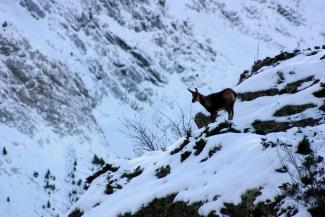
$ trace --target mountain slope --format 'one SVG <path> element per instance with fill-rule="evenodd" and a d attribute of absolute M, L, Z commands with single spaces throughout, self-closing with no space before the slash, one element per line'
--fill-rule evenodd
<path fill-rule="evenodd" d="M 83 180 L 91 173 L 98 168 L 102 158 L 107 161 L 116 159 L 115 152 L 120 157 L 133 157 L 132 144 L 119 130 L 123 128 L 123 116 L 130 118 L 143 113 L 146 123 L 168 135 L 168 140 L 174 140 L 175 136 L 168 125 L 168 121 L 157 114 L 157 109 L 174 119 L 178 118 L 176 102 L 186 111 L 192 109 L 186 88 L 191 86 L 200 88 L 207 92 L 214 91 L 236 84 L 239 74 L 256 59 L 276 53 L 286 48 L 307 47 L 324 42 L 324 14 L 322 10 L 324 1 L 287 1 L 240 1 L 236 4 L 226 1 L 169 1 L 69 0 L 5 0 L 0 3 L 0 148 L 8 153 L 0 156 L 0 207 L 0 216 L 61 216 L 82 193 Z M 199 106 L 193 106 L 193 110 L 198 110 Z"/>
<path fill-rule="evenodd" d="M 285 163 L 290 173 L 295 175 L 295 167 L 287 158 L 289 152 L 296 160 L 303 160 L 307 153 L 301 152 L 301 141 L 308 141 L 315 155 L 325 156 L 324 139 L 325 141 L 324 85 L 325 49 L 296 51 L 294 55 L 284 61 L 276 61 L 271 65 L 262 67 L 253 75 L 235 88 L 239 94 L 239 99 L 235 106 L 235 116 L 233 124 L 219 123 L 225 118 L 225 114 L 217 118 L 217 122 L 194 132 L 188 137 L 180 139 L 164 152 L 153 152 L 132 160 L 119 160 L 110 162 L 116 169 L 110 169 L 95 179 L 85 193 L 69 212 L 79 212 L 86 216 L 146 216 L 157 215 L 164 210 L 168 216 L 177 216 L 173 207 L 177 207 L 183 201 L 188 206 L 183 213 L 192 212 L 191 216 L 199 216 L 194 211 L 204 216 L 223 213 L 232 216 L 238 216 L 232 213 L 235 209 L 231 204 L 239 204 L 246 196 L 247 201 L 254 200 L 262 202 L 266 206 L 278 196 L 281 202 L 271 204 L 275 216 L 310 216 L 308 210 L 310 204 L 297 202 L 287 195 L 283 198 L 279 197 L 283 191 L 278 187 L 291 180 L 289 173 L 283 167 Z M 271 88 L 279 90 L 276 94 L 270 93 L 260 94 Z M 300 107 L 306 104 L 310 106 Z"/>

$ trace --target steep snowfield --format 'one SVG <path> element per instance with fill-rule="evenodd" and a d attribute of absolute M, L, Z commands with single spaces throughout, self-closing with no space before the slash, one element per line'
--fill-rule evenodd
<path fill-rule="evenodd" d="M 324 43 L 324 1 L 245 1 L 232 2 L 228 1 L 194 1 L 92 0 L 1 0 L 0 8 L 0 150 L 7 149 L 7 155 L 0 155 L 0 216 L 54 216 L 63 214 L 82 193 L 83 180 L 99 166 L 91 163 L 95 155 L 112 161 L 117 157 L 133 157 L 131 142 L 120 131 L 123 127 L 123 117 L 143 116 L 148 126 L 168 135 L 170 144 L 175 138 L 166 119 L 157 113 L 157 109 L 176 121 L 179 117 L 178 104 L 187 114 L 192 110 L 199 111 L 199 105 L 191 105 L 187 87 L 197 87 L 205 93 L 236 85 L 240 73 L 251 65 L 256 59 L 275 54 L 282 50 L 308 47 Z M 244 110 L 237 112 L 248 113 Z"/>
<path fill-rule="evenodd" d="M 250 189 L 259 188 L 262 194 L 256 198 L 258 202 L 272 199 L 282 191 L 278 187 L 283 183 L 291 180 L 288 173 L 281 173 L 274 171 L 282 166 L 280 156 L 285 156 L 286 152 L 279 144 L 291 145 L 290 149 L 299 160 L 303 155 L 295 153 L 299 143 L 305 135 L 310 142 L 312 150 L 319 155 L 325 157 L 325 117 L 324 111 L 319 108 L 324 105 L 324 98 L 315 97 L 313 93 L 322 89 L 325 81 L 325 72 L 324 49 L 318 49 L 316 53 L 311 51 L 302 51 L 294 57 L 262 68 L 256 74 L 244 81 L 235 88 L 241 97 L 248 92 L 255 92 L 275 88 L 279 90 L 287 90 L 273 96 L 262 96 L 249 101 L 239 99 L 235 105 L 235 116 L 232 127 L 238 132 L 227 132 L 227 127 L 222 131 L 215 131 L 219 123 L 210 124 L 207 129 L 203 128 L 192 133 L 188 140 L 188 144 L 184 142 L 186 138 L 181 138 L 164 152 L 155 152 L 130 160 L 109 161 L 113 166 L 118 167 L 118 171 L 108 171 L 94 180 L 87 191 L 71 209 L 70 212 L 80 209 L 85 217 L 116 216 L 126 213 L 134 213 L 155 199 L 177 194 L 173 201 L 184 201 L 190 203 L 202 201 L 199 211 L 201 215 L 207 215 L 214 210 L 219 213 L 225 202 L 237 204 L 241 201 L 240 196 Z M 295 121 L 309 119 L 318 120 L 314 123 L 305 123 L 299 127 L 289 126 L 284 130 L 275 130 L 271 133 L 256 133 L 252 122 L 258 119 L 262 121 L 271 120 L 282 122 L 288 121 L 293 125 Z M 286 105 L 301 105 L 311 103 L 315 106 L 292 115 L 288 114 L 281 117 L 275 117 L 275 111 Z M 291 205 L 299 210 L 295 216 L 305 217 L 310 216 L 304 205 L 286 197 L 284 205 Z M 159 179 L 156 174 L 156 169 L 169 166 L 171 173 Z M 129 180 L 125 177 L 125 173 L 131 173 L 139 167 L 142 172 Z M 203 139 L 206 143 L 201 152 L 197 151 L 196 143 Z M 272 141 L 277 147 L 269 147 L 263 146 L 263 141 Z M 301 81 L 297 86 L 289 90 L 288 85 Z M 225 119 L 225 115 L 221 115 L 216 121 L 220 123 Z M 107 193 L 108 185 L 112 187 L 111 191 Z M 214 154 L 208 154 L 212 150 L 216 150 Z M 303 79 L 312 76 L 308 81 Z M 282 72 L 280 80 L 278 72 Z M 184 157 L 186 153 L 190 153 L 188 157 Z"/>

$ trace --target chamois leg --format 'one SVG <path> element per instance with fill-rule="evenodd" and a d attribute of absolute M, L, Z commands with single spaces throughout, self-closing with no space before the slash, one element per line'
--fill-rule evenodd
<path fill-rule="evenodd" d="M 234 112 L 232 107 L 231 112 L 231 120 L 233 120 Z"/>
<path fill-rule="evenodd" d="M 231 108 L 231 120 L 233 120 L 234 112 L 234 103 L 233 103 L 230 108 Z"/>
<path fill-rule="evenodd" d="M 226 110 L 228 114 L 228 121 L 231 121 L 233 116 L 233 110 L 231 108 L 227 108 Z"/>
<path fill-rule="evenodd" d="M 232 121 L 233 119 L 233 114 L 234 116 L 233 111 L 231 111 L 230 114 L 230 116 L 229 120 Z"/>
<path fill-rule="evenodd" d="M 231 111 L 229 110 L 227 110 L 228 116 L 228 121 L 232 120 L 231 119 Z"/>
<path fill-rule="evenodd" d="M 217 116 L 217 112 L 213 112 L 215 113 L 210 113 L 211 115 L 211 121 L 210 119 L 211 123 L 215 122 Z"/>
<path fill-rule="evenodd" d="M 234 108 L 234 104 L 230 105 L 231 106 L 227 109 L 228 115 L 228 119 L 229 121 L 233 120 L 234 113 L 233 106 Z"/>

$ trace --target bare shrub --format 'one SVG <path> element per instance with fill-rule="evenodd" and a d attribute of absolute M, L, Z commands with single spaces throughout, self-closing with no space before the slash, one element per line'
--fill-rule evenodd
<path fill-rule="evenodd" d="M 157 109 L 155 109 L 160 115 L 169 121 L 169 124 L 172 129 L 172 132 L 178 137 L 182 137 L 191 135 L 193 127 L 192 108 L 188 117 L 187 118 L 183 110 L 178 103 L 177 103 L 175 99 L 174 101 L 178 108 L 180 116 L 176 121 L 159 110 Z"/>
<path fill-rule="evenodd" d="M 281 155 L 278 148 L 278 155 L 280 159 L 282 166 L 290 169 L 287 172 L 291 178 L 291 182 L 287 182 L 281 185 L 280 188 L 283 191 L 284 195 L 292 198 L 299 202 L 304 204 L 308 206 L 308 210 L 313 217 L 318 217 L 325 216 L 325 163 L 323 157 L 317 155 L 313 152 L 311 152 L 307 155 L 301 155 L 297 154 L 287 145 L 280 146 L 283 151 L 284 155 Z"/>
<path fill-rule="evenodd" d="M 158 136 L 158 133 L 155 131 L 146 126 L 144 122 L 142 116 L 137 119 L 133 120 L 125 117 L 124 119 L 124 123 L 123 124 L 125 128 L 125 130 L 120 130 L 122 133 L 132 140 L 133 144 L 133 152 L 138 156 L 140 156 L 149 151 L 166 150 L 167 145 L 167 141 L 165 133 L 163 136 Z"/>
<path fill-rule="evenodd" d="M 124 129 L 120 131 L 130 139 L 133 143 L 133 151 L 135 155 L 140 156 L 149 151 L 154 151 L 161 150 L 165 151 L 169 142 L 169 139 L 167 135 L 167 131 L 164 129 L 155 128 L 155 129 L 150 128 L 143 120 L 142 114 L 139 118 L 132 119 L 124 117 L 123 125 Z M 168 121 L 168 127 L 171 133 L 176 137 L 187 137 L 191 136 L 193 123 L 191 110 L 188 118 L 186 116 L 182 108 L 176 103 L 179 111 L 179 119 L 175 120 L 157 109 L 155 109 L 160 115 Z"/>

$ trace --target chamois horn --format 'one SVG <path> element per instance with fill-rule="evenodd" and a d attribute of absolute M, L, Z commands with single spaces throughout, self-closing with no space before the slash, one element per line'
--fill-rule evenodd
<path fill-rule="evenodd" d="M 187 89 L 188 91 L 192 93 L 198 93 L 198 89 L 196 88 L 195 87 L 195 91 L 193 91 L 188 88 Z"/>

